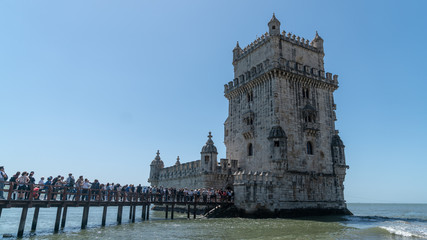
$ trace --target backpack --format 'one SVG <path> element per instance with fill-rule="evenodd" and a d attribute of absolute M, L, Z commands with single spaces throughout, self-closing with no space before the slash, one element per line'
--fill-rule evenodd
<path fill-rule="evenodd" d="M 75 179 L 74 178 L 70 178 L 69 185 L 69 187 L 73 187 L 75 183 Z"/>
<path fill-rule="evenodd" d="M 5 176 L 2 171 L 1 174 L 2 176 L 5 182 L 6 181 L 8 180 L 8 176 L 7 175 Z"/>

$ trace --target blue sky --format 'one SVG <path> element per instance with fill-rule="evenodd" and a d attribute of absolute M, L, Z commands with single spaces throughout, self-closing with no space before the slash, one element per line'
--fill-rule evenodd
<path fill-rule="evenodd" d="M 345 183 L 345 194 L 348 202 L 398 202 L 427 203 L 426 178 L 427 163 L 424 151 L 427 147 L 425 136 L 427 132 L 426 61 L 427 18 L 424 12 L 427 6 L 425 1 L 265 1 L 103 1 L 0 1 L 0 10 L 0 163 L 10 175 L 16 171 L 35 170 L 36 177 L 72 173 L 105 182 L 136 183 L 146 184 L 150 163 L 159 148 L 165 165 L 172 165 L 179 154 L 182 162 L 199 159 L 201 148 L 206 141 L 207 133 L 211 130 L 221 158 L 226 156 L 223 142 L 223 123 L 227 116 L 227 102 L 223 95 L 223 85 L 233 79 L 232 50 L 238 40 L 243 47 L 268 30 L 267 25 L 273 11 L 281 22 L 282 29 L 308 39 L 314 38 L 316 29 L 325 41 L 325 70 L 340 75 L 340 87 L 335 94 L 338 121 L 336 123 L 346 147 L 347 162 L 350 166 Z"/>

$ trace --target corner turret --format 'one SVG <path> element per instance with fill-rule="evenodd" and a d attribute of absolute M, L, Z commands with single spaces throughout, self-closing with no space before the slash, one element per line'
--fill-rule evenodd
<path fill-rule="evenodd" d="M 271 19 L 268 24 L 269 30 L 269 35 L 274 36 L 279 36 L 280 34 L 280 21 L 276 18 L 274 12 L 273 15 Z"/>
<path fill-rule="evenodd" d="M 239 45 L 239 44 L 238 40 L 236 46 L 233 50 L 233 63 L 239 58 L 242 52 L 242 50 Z"/>
<path fill-rule="evenodd" d="M 319 36 L 317 31 L 316 30 L 316 35 L 314 39 L 312 40 L 311 45 L 316 48 L 322 52 L 324 51 L 323 46 L 323 44 L 324 40 Z"/>
<path fill-rule="evenodd" d="M 212 140 L 212 137 L 211 132 L 209 132 L 208 139 L 206 143 L 202 148 L 201 153 L 201 161 L 202 171 L 208 172 L 212 172 L 216 171 L 216 168 L 218 164 L 217 160 L 217 156 L 218 154 L 217 149 Z"/>

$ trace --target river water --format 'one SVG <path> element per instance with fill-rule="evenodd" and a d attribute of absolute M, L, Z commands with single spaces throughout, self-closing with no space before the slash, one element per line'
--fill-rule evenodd
<path fill-rule="evenodd" d="M 175 213 L 175 220 L 164 220 L 164 212 L 150 211 L 150 221 L 141 222 L 141 207 L 137 208 L 136 223 L 128 223 L 129 208 L 124 207 L 122 225 L 116 225 L 116 219 L 117 207 L 109 207 L 107 217 L 107 227 L 100 227 L 102 212 L 102 207 L 90 207 L 88 229 L 80 231 L 82 208 L 68 208 L 66 228 L 58 234 L 53 234 L 54 222 L 56 214 L 56 208 L 40 209 L 39 218 L 36 234 L 30 235 L 32 216 L 34 209 L 29 209 L 27 219 L 24 239 L 158 239 L 290 239 L 422 239 L 427 239 L 427 204 L 348 204 L 348 208 L 353 212 L 354 216 L 335 217 L 331 216 L 299 219 L 244 219 L 240 218 L 228 219 L 207 219 L 200 216 L 195 220 L 186 220 L 186 214 Z M 16 238 L 21 209 L 4 209 L 0 221 L 0 238 L 5 234 L 10 234 Z"/>

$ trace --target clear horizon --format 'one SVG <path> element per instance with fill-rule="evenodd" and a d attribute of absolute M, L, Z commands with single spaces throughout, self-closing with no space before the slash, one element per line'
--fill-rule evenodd
<path fill-rule="evenodd" d="M 345 182 L 345 198 L 348 203 L 427 203 L 427 194 L 425 190 L 427 163 L 423 149 L 427 149 L 427 117 L 426 96 L 427 80 L 424 72 L 427 52 L 422 42 L 427 36 L 425 9 L 427 2 L 371 1 L 350 2 L 326 1 L 266 1 L 261 4 L 255 1 L 175 2 L 127 1 L 123 2 L 93 0 L 66 2 L 48 1 L 38 2 L 0 1 L 0 59 L 1 69 L 0 108 L 2 115 L 0 122 L 0 166 L 4 165 L 9 177 L 17 171 L 34 171 L 37 180 L 42 176 L 66 175 L 70 172 L 103 182 L 135 183 L 148 184 L 149 166 L 158 149 L 166 167 L 173 165 L 178 155 L 182 163 L 197 160 L 210 130 L 219 153 L 217 158 L 225 158 L 225 147 L 223 143 L 223 124 L 227 116 L 228 104 L 223 94 L 223 85 L 233 79 L 232 50 L 238 40 L 242 49 L 267 31 L 267 24 L 274 12 L 281 24 L 281 29 L 312 41 L 317 30 L 325 42 L 325 71 L 339 75 L 339 88 L 334 94 L 337 107 L 337 128 L 346 147 L 346 161 L 349 166 Z"/>

